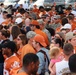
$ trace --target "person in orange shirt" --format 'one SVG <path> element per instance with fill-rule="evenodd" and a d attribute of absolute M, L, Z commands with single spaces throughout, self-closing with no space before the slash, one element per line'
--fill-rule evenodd
<path fill-rule="evenodd" d="M 31 24 L 30 25 L 31 30 L 35 32 L 37 34 L 39 34 L 43 36 L 47 45 L 48 47 L 49 45 L 49 43 L 48 38 L 46 34 L 47 33 L 45 33 L 41 30 L 40 29 L 39 22 L 35 20 L 32 20 Z"/>
<path fill-rule="evenodd" d="M 55 6 L 52 6 L 50 11 L 48 12 L 50 16 L 53 16 L 57 14 L 56 9 L 55 11 Z"/>
<path fill-rule="evenodd" d="M 37 5 L 34 5 L 33 12 L 38 13 L 39 12 L 39 8 L 38 10 Z"/>
<path fill-rule="evenodd" d="M 39 14 L 38 12 L 39 17 L 43 17 L 41 16 L 46 14 L 46 12 L 43 6 L 40 6 L 39 9 Z"/>
<path fill-rule="evenodd" d="M 24 55 L 26 55 L 28 53 L 34 53 L 35 55 L 36 51 L 33 47 L 32 45 L 33 37 L 37 34 L 35 32 L 31 31 L 29 31 L 26 35 L 27 40 L 28 40 L 26 45 L 23 46 L 21 56 L 21 61 L 23 59 Z"/>
<path fill-rule="evenodd" d="M 16 55 L 15 53 L 16 49 L 16 44 L 12 41 L 10 41 L 4 44 L 2 49 L 2 53 L 7 56 L 7 57 L 4 62 L 4 70 L 3 75 L 10 75 L 10 71 L 15 68 L 18 67 L 20 67 L 19 63 L 20 65 L 20 60 L 19 59 Z"/>
<path fill-rule="evenodd" d="M 26 54 L 23 58 L 23 65 L 21 69 L 16 70 L 16 72 L 13 72 L 15 73 L 10 75 L 36 75 L 38 69 L 39 63 L 39 59 L 37 55 L 32 53 L 30 53 Z M 30 60 L 29 61 L 29 59 L 30 59 Z"/>

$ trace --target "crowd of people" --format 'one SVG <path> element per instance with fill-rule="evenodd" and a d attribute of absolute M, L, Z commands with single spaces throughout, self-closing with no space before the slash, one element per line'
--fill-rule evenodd
<path fill-rule="evenodd" d="M 35 6 L 34 4 L 33 8 L 28 9 L 24 9 L 22 4 L 21 4 L 17 7 L 16 8 L 11 5 L 7 7 L 2 3 L 0 5 L 0 75 L 76 75 L 76 15 L 75 13 L 76 11 L 74 7 L 74 10 L 70 4 L 65 10 L 64 8 L 63 13 L 61 13 L 57 12 L 56 7 L 55 5 L 52 6 L 50 10 L 47 11 L 43 6 L 40 6 L 38 9 L 36 4 Z M 76 5 L 75 6 L 76 8 Z"/>

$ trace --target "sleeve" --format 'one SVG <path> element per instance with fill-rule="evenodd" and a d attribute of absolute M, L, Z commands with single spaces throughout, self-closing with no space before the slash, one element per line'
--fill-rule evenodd
<path fill-rule="evenodd" d="M 44 67 L 45 63 L 45 62 L 43 58 L 44 58 L 44 55 L 43 54 L 39 52 L 40 53 L 37 53 L 38 58 L 39 56 L 39 62 L 40 64 L 39 65 L 38 72 L 36 73 L 40 74 L 41 74 L 41 73 L 45 66 Z"/>

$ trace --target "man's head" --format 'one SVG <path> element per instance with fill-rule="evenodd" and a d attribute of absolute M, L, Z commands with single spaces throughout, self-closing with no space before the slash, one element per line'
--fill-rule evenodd
<path fill-rule="evenodd" d="M 71 72 L 76 73 L 76 54 L 73 54 L 69 59 L 69 67 Z"/>
<path fill-rule="evenodd" d="M 0 39 L 3 40 L 4 40 L 10 37 L 10 32 L 8 30 L 4 30 L 4 29 L 0 31 Z"/>
<path fill-rule="evenodd" d="M 42 13 L 44 10 L 45 10 L 43 6 L 40 6 L 39 9 Z"/>
<path fill-rule="evenodd" d="M 33 39 L 36 34 L 34 31 L 29 31 L 26 35 L 26 37 L 29 43 L 30 42 L 32 44 Z"/>
<path fill-rule="evenodd" d="M 36 20 L 32 20 L 30 26 L 30 27 L 33 32 L 36 28 L 39 29 L 40 29 L 39 24 L 40 23 Z"/>
<path fill-rule="evenodd" d="M 21 18 L 16 18 L 15 22 L 21 29 L 23 25 L 23 19 Z"/>
<path fill-rule="evenodd" d="M 11 14 L 7 14 L 6 17 L 7 20 L 11 22 L 13 18 Z"/>
<path fill-rule="evenodd" d="M 63 49 L 63 53 L 67 56 L 69 56 L 73 54 L 74 50 L 74 48 L 72 44 L 68 43 L 64 45 Z"/>
<path fill-rule="evenodd" d="M 65 37 L 66 38 L 66 42 L 69 43 L 70 43 L 74 46 L 76 46 L 76 34 L 75 36 L 73 32 L 68 32 Z"/>
<path fill-rule="evenodd" d="M 41 19 L 37 20 L 39 23 L 40 28 L 42 31 L 45 27 L 44 21 Z"/>
<path fill-rule="evenodd" d="M 5 54 L 8 58 L 9 57 L 14 54 L 14 52 L 18 51 L 17 50 L 17 47 L 15 43 L 16 42 L 10 41 L 6 43 L 5 43 L 2 48 L 2 52 L 4 56 Z"/>
<path fill-rule="evenodd" d="M 54 20 L 56 24 L 60 22 L 60 15 L 55 15 L 54 18 Z"/>
<path fill-rule="evenodd" d="M 5 20 L 8 13 L 7 11 L 3 11 L 2 15 Z"/>
<path fill-rule="evenodd" d="M 23 58 L 23 66 L 24 70 L 27 70 L 28 71 L 30 75 L 32 74 L 36 75 L 39 65 L 39 59 L 37 55 L 32 53 L 30 53 L 26 54 Z"/>
<path fill-rule="evenodd" d="M 42 47 L 46 47 L 47 46 L 45 42 L 44 37 L 38 34 L 37 33 L 33 40 L 33 47 L 36 49 Z"/>

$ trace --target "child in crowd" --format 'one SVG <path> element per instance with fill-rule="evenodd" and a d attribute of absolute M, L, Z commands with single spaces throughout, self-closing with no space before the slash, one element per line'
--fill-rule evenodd
<path fill-rule="evenodd" d="M 52 69 L 56 62 L 62 61 L 61 60 L 60 53 L 60 49 L 57 47 L 52 47 L 50 50 L 50 55 L 51 61 L 50 62 L 49 69 L 51 73 L 51 75 L 53 75 L 53 70 Z"/>

